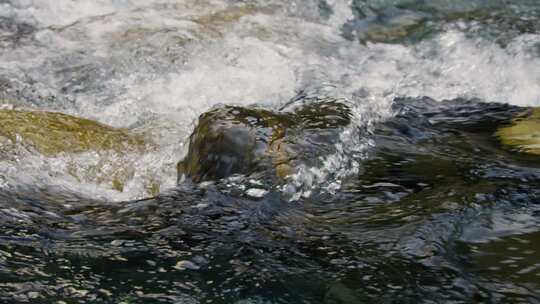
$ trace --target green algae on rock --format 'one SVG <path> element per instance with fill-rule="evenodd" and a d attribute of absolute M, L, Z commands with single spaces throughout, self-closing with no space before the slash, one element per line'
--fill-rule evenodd
<path fill-rule="evenodd" d="M 282 179 L 292 173 L 295 164 L 317 158 L 329 152 L 329 147 L 337 139 L 340 129 L 350 123 L 350 109 L 344 104 L 334 100 L 302 104 L 290 111 L 275 112 L 263 109 L 233 106 L 225 106 L 214 109 L 201 115 L 197 126 L 190 137 L 189 151 L 184 160 L 178 163 L 178 173 L 180 178 L 184 174 L 196 182 L 224 178 L 234 174 L 248 174 L 255 171 L 259 172 L 272 171 L 272 175 Z"/>
<path fill-rule="evenodd" d="M 205 33 L 209 34 L 212 36 L 220 37 L 223 35 L 222 28 L 227 25 L 232 24 L 239 21 L 242 17 L 253 14 L 257 12 L 256 6 L 248 5 L 242 6 L 235 6 L 213 13 L 206 15 L 200 16 L 193 19 L 193 21 L 201 27 Z"/>
<path fill-rule="evenodd" d="M 503 127 L 497 130 L 496 134 L 503 145 L 510 147 L 515 150 L 529 154 L 540 155 L 540 108 L 534 108 L 523 115 L 513 120 L 511 125 Z"/>
<path fill-rule="evenodd" d="M 146 153 L 152 153 L 155 147 L 154 143 L 144 135 L 120 128 L 115 128 L 91 120 L 55 112 L 0 109 L 0 155 L 3 161 L 14 163 L 21 159 L 26 163 L 32 163 L 52 176 L 60 175 L 75 179 L 78 183 L 88 183 L 106 185 L 109 189 L 124 193 L 130 181 L 141 171 L 136 162 Z M 145 189 L 145 195 L 156 195 L 159 191 L 160 185 L 152 175 L 142 185 Z M 63 165 L 55 165 L 59 159 Z"/>
<path fill-rule="evenodd" d="M 71 153 L 84 152 L 94 150 L 112 150 L 119 151 L 140 149 L 146 144 L 142 137 L 129 134 L 127 130 L 111 127 L 91 120 L 55 112 L 11 110 L 0 110 L 0 136 L 7 138 L 13 143 L 18 142 L 31 146 L 44 155 L 51 156 L 64 152 Z"/>

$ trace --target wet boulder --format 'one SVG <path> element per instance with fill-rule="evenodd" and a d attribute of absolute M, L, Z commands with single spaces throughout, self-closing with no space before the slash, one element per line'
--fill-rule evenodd
<path fill-rule="evenodd" d="M 147 136 L 125 129 L 112 127 L 91 120 L 55 112 L 0 109 L 0 165 L 5 168 L 13 167 L 18 168 L 18 172 L 14 175 L 7 173 L 10 184 L 17 184 L 18 177 L 26 174 L 37 177 L 50 176 L 61 177 L 68 181 L 77 181 L 81 183 L 91 183 L 103 185 L 112 190 L 124 192 L 127 183 L 133 179 L 140 170 L 137 162 L 144 153 L 152 152 L 155 146 Z M 156 177 L 149 175 L 144 181 L 145 195 L 155 195 L 159 190 Z M 0 175 L 6 174 L 5 170 Z"/>
<path fill-rule="evenodd" d="M 511 121 L 511 124 L 502 127 L 497 130 L 496 134 L 502 144 L 512 149 L 517 151 L 535 155 L 540 155 L 540 108 L 533 108 L 526 111 Z"/>
<path fill-rule="evenodd" d="M 12 143 L 16 143 L 31 147 L 44 155 L 50 156 L 64 152 L 69 153 L 74 153 L 90 151 L 111 150 L 119 151 L 139 149 L 146 143 L 142 137 L 131 134 L 126 130 L 112 127 L 90 120 L 56 112 L 12 110 L 0 110 L 0 137 Z"/>
<path fill-rule="evenodd" d="M 325 154 L 330 153 L 341 129 L 349 124 L 351 115 L 349 107 L 338 100 L 329 99 L 321 101 L 302 103 L 277 111 L 256 108 L 232 106 L 221 106 L 201 115 L 197 125 L 190 138 L 188 155 L 178 165 L 179 177 L 184 175 L 195 182 L 199 182 L 224 178 L 234 174 L 250 174 L 256 172 L 281 179 L 292 173 L 296 164 L 312 161 Z"/>

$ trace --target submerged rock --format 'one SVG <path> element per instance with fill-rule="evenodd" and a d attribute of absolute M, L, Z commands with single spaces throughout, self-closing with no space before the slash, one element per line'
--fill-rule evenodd
<path fill-rule="evenodd" d="M 354 291 L 349 288 L 341 282 L 336 282 L 329 287 L 329 289 L 325 295 L 324 300 L 324 304 L 344 304 L 361 303 L 366 301 L 362 301 L 354 292 Z"/>
<path fill-rule="evenodd" d="M 193 21 L 199 24 L 205 28 L 210 29 L 236 22 L 243 17 L 254 13 L 257 11 L 256 7 L 251 5 L 247 5 L 243 6 L 233 6 L 226 9 L 215 12 L 207 15 L 203 15 L 198 17 Z"/>
<path fill-rule="evenodd" d="M 363 43 L 369 42 L 382 43 L 415 43 L 447 30 L 449 26 L 457 26 L 462 31 L 493 39 L 500 46 L 505 47 L 517 37 L 524 34 L 537 33 L 539 29 L 538 18 L 538 12 L 531 8 L 524 10 L 529 12 L 526 18 L 517 6 L 511 8 L 499 1 L 418 1 L 414 0 L 382 1 L 376 1 L 354 0 L 351 7 L 355 17 L 347 21 L 342 28 L 344 37 L 348 39 L 357 39 Z"/>
<path fill-rule="evenodd" d="M 421 38 L 432 30 L 426 24 L 428 19 L 426 14 L 412 11 L 393 8 L 389 8 L 380 12 L 379 14 L 358 20 L 352 20 L 344 25 L 343 30 L 345 37 L 352 38 L 355 34 L 359 41 L 364 43 L 365 41 L 388 43 L 397 43 L 409 38 Z"/>
<path fill-rule="evenodd" d="M 299 162 L 309 161 L 327 153 L 332 145 L 336 141 L 339 130 L 350 123 L 350 111 L 348 106 L 336 100 L 325 101 L 303 104 L 290 111 L 275 112 L 257 108 L 250 108 L 234 106 L 223 106 L 212 110 L 200 116 L 198 124 L 190 138 L 189 150 L 185 159 L 178 164 L 179 177 L 184 174 L 196 182 L 225 178 L 233 174 L 248 174 L 254 172 L 272 172 L 275 177 L 283 178 L 292 172 L 293 167 Z"/>
<path fill-rule="evenodd" d="M 515 150 L 522 152 L 536 155 L 540 155 L 540 108 L 536 108 L 526 112 L 526 113 L 513 120 L 510 126 L 501 127 L 497 130 L 496 134 L 503 145 L 505 145 Z"/>
<path fill-rule="evenodd" d="M 224 36 L 227 32 L 227 28 L 233 26 L 241 21 L 242 18 L 262 13 L 262 14 L 271 12 L 273 9 L 259 7 L 249 4 L 237 5 L 230 6 L 224 9 L 215 11 L 210 13 L 197 16 L 190 20 L 199 26 L 197 31 L 192 34 L 200 39 L 211 38 L 219 38 Z"/>
<path fill-rule="evenodd" d="M 0 110 L 0 137 L 6 138 L 12 142 L 31 146 L 42 154 L 50 156 L 64 152 L 71 153 L 84 152 L 92 150 L 110 150 L 121 151 L 133 149 L 139 149 L 144 146 L 145 142 L 142 137 L 130 134 L 127 130 L 110 127 L 91 120 L 60 113 L 39 111 Z"/>

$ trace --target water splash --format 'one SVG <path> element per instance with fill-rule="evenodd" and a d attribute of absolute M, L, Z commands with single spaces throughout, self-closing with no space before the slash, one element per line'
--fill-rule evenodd
<path fill-rule="evenodd" d="M 322 14 L 319 1 L 307 2 L 286 1 L 256 2 L 246 5 L 232 1 L 103 0 L 99 1 L 27 1 L 1 2 L 2 18 L 17 26 L 2 27 L 2 41 L 11 47 L 0 49 L 0 96 L 1 102 L 15 107 L 59 111 L 146 133 L 158 144 L 159 149 L 147 155 L 129 154 L 119 161 L 129 165 L 134 172 L 123 193 L 114 190 L 110 185 L 88 177 L 75 182 L 63 169 L 75 159 L 77 170 L 84 171 L 95 159 L 88 155 L 69 156 L 57 159 L 46 159 L 39 155 L 24 154 L 18 164 L 2 162 L 3 167 L 15 166 L 15 171 L 3 170 L 4 181 L 15 178 L 14 173 L 31 176 L 41 183 L 66 183 L 84 189 L 90 184 L 120 200 L 148 195 L 145 185 L 155 178 L 161 189 L 174 185 L 176 178 L 175 164 L 186 153 L 184 144 L 200 114 L 218 103 L 245 105 L 256 104 L 277 109 L 299 92 L 331 84 L 337 93 L 354 106 L 355 127 L 343 132 L 338 154 L 321 161 L 321 168 L 302 167 L 301 172 L 311 172 L 311 181 L 298 182 L 308 189 L 320 185 L 329 189 L 335 188 L 346 174 L 335 168 L 350 168 L 351 175 L 358 171 L 358 165 L 349 158 L 369 148 L 369 141 L 356 131 L 390 115 L 391 100 L 397 96 L 428 96 L 438 99 L 465 97 L 523 105 L 540 105 L 540 59 L 537 46 L 540 41 L 538 34 L 521 34 L 504 47 L 487 38 L 469 36 L 459 21 L 449 23 L 431 38 L 416 44 L 359 43 L 342 37 L 342 24 L 355 17 L 349 2 L 327 1 L 326 13 Z M 24 164 L 35 164 L 44 169 L 37 172 Z"/>

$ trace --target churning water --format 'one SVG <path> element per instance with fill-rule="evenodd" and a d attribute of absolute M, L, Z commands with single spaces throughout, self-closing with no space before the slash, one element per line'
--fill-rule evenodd
<path fill-rule="evenodd" d="M 500 0 L 350 0 L 0 0 L 0 108 L 7 109 L 53 111 L 85 118 L 140 135 L 147 143 L 143 149 L 44 154 L 23 144 L 0 142 L 0 190 L 3 198 L 0 211 L 0 298 L 7 303 L 336 303 L 540 302 L 539 193 L 539 160 L 502 151 L 489 139 L 496 126 L 459 130 L 473 141 L 443 132 L 458 123 L 495 120 L 489 111 L 517 112 L 518 107 L 492 106 L 488 101 L 519 106 L 540 106 L 540 2 L 531 0 L 506 1 Z M 318 165 L 299 166 L 284 185 L 265 187 L 269 195 L 256 202 L 233 195 L 258 185 L 256 181 L 241 177 L 199 187 L 185 183 L 177 186 L 176 164 L 186 155 L 188 139 L 200 114 L 220 104 L 262 107 L 277 110 L 297 99 L 335 98 L 352 107 L 353 123 L 342 131 L 334 153 L 323 157 Z M 425 113 L 441 113 L 441 127 L 425 127 Z M 436 100 L 474 100 L 469 107 L 439 105 Z M 410 138 L 385 129 L 398 130 L 416 127 Z M 418 150 L 403 147 L 404 141 Z"/>

